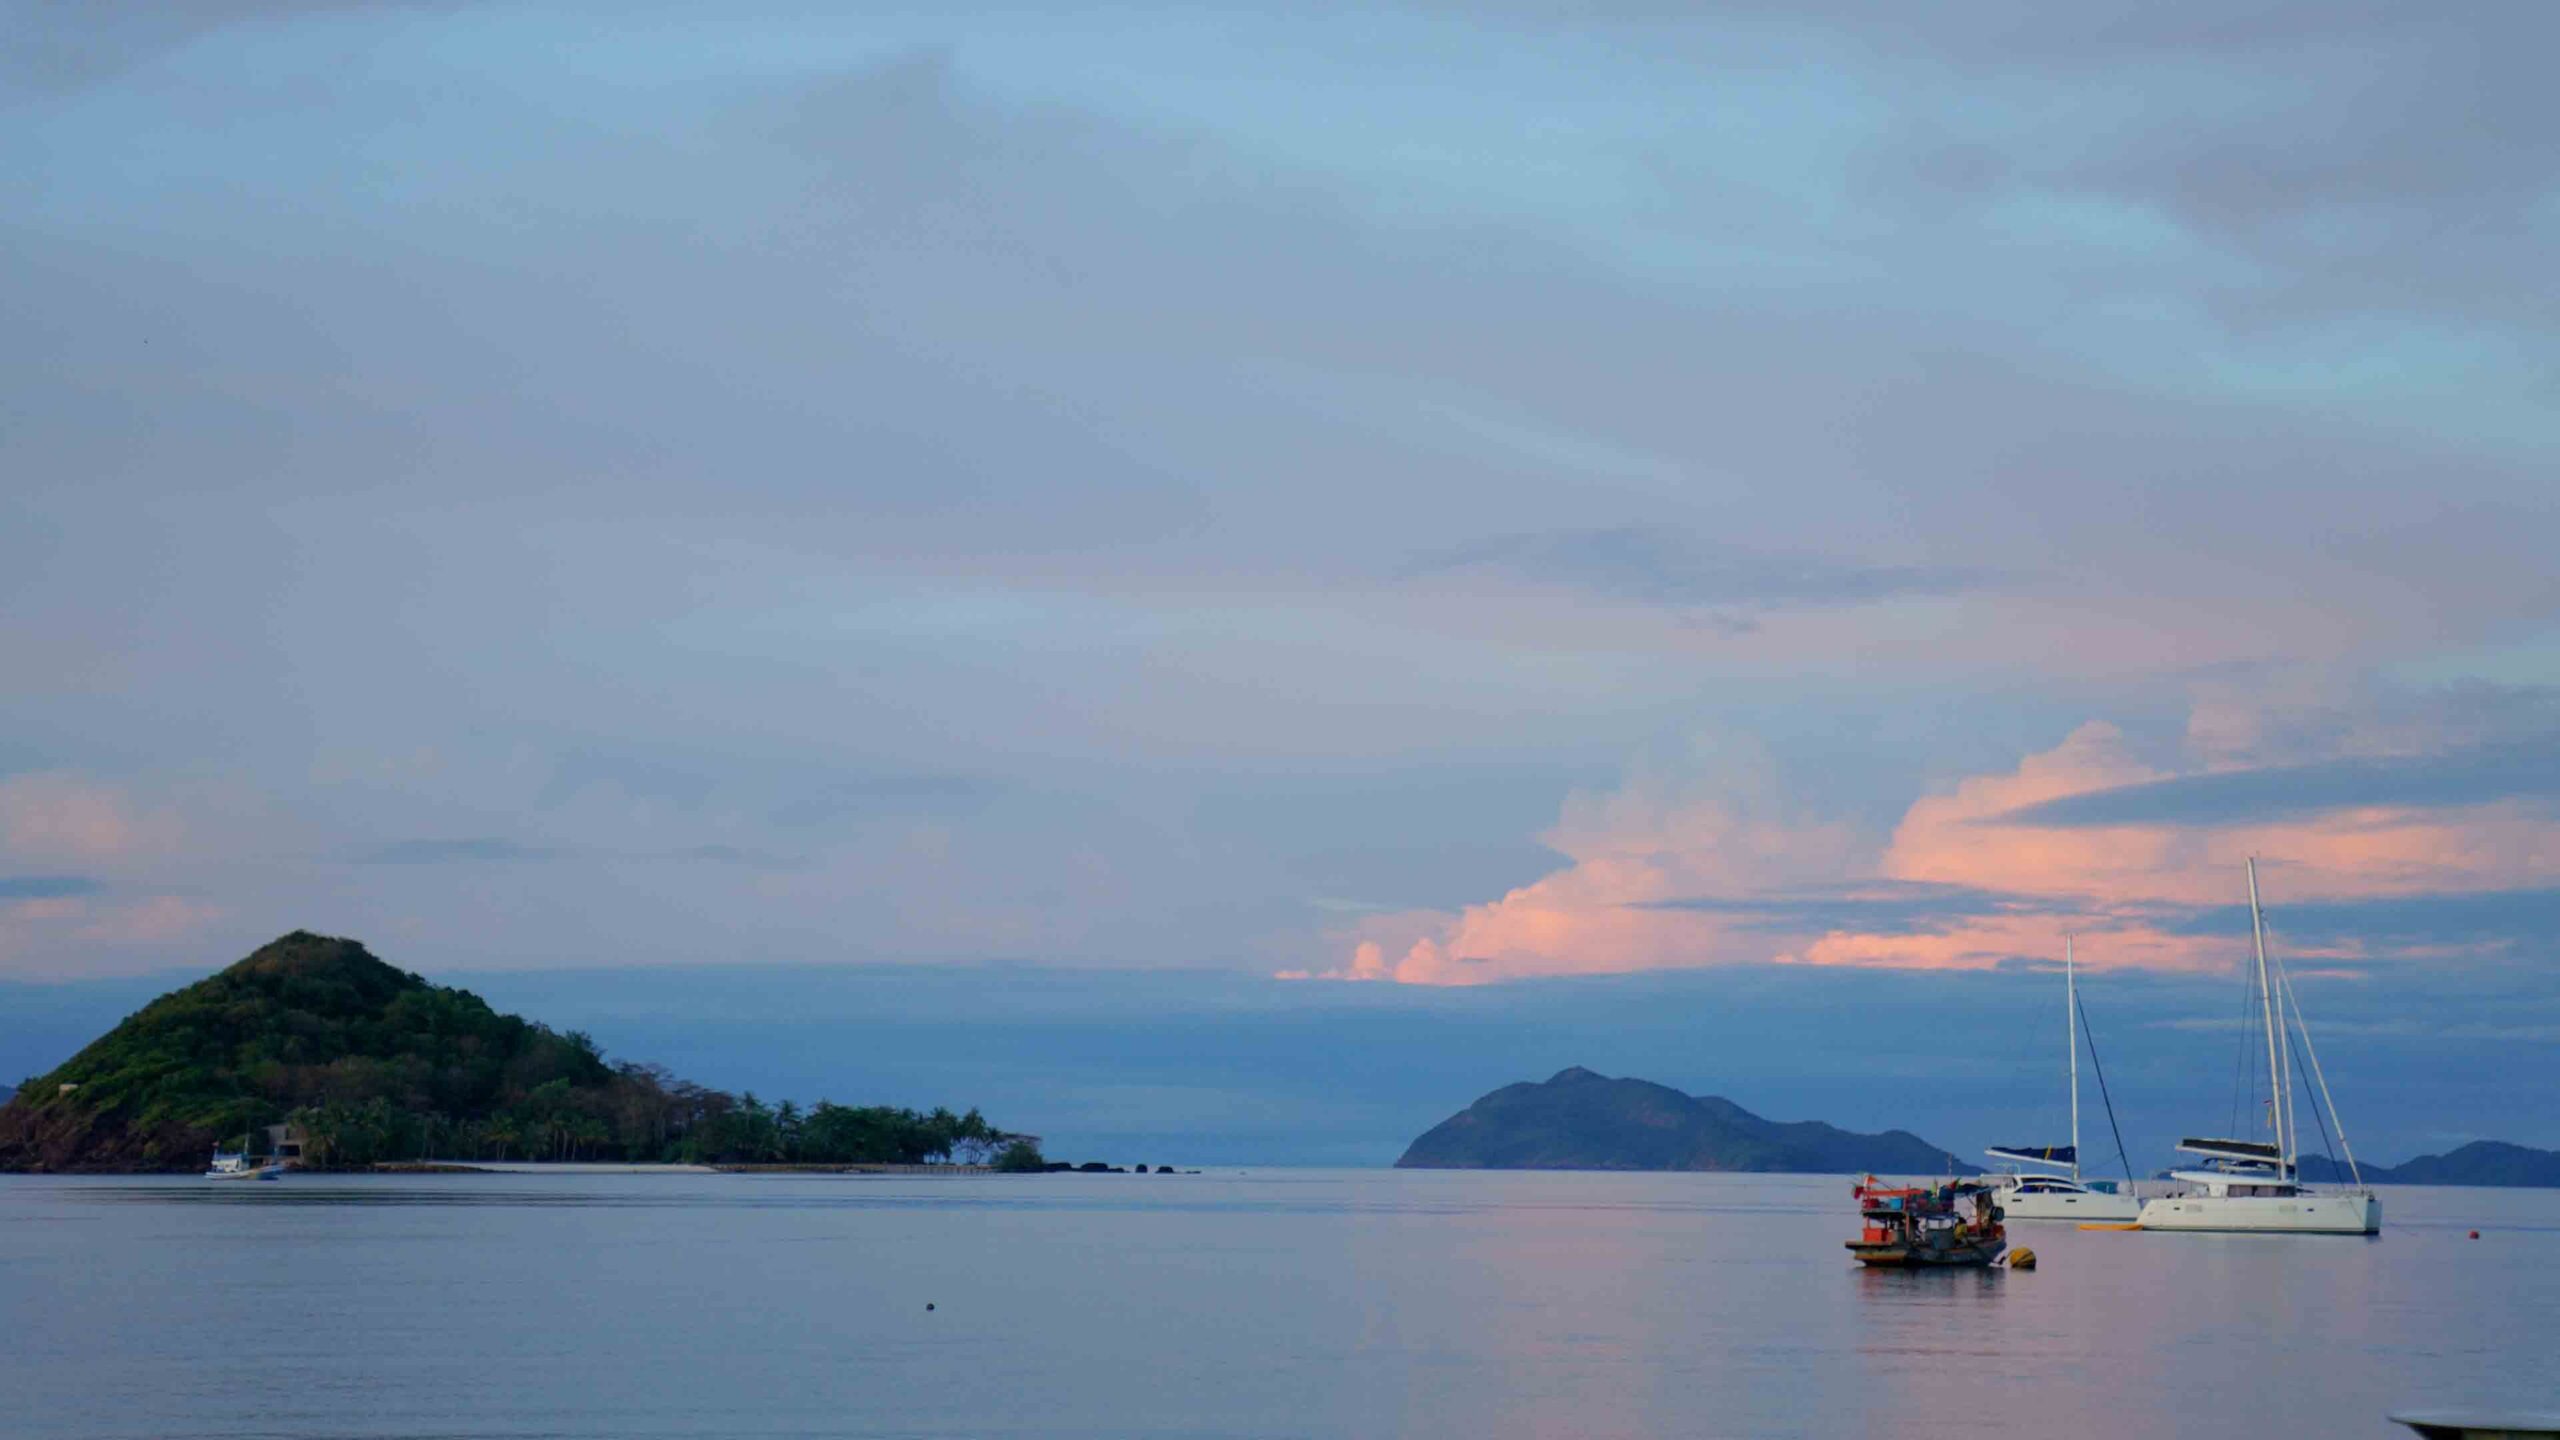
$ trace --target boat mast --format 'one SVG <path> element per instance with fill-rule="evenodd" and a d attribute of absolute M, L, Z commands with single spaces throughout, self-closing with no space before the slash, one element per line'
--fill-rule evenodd
<path fill-rule="evenodd" d="M 2071 935 L 2066 932 L 2066 1029 L 2069 1053 L 2071 1121 L 2070 1140 L 2074 1157 L 2072 1164 L 2072 1178 L 2076 1182 L 2082 1178 L 2078 1152 L 2080 1145 L 2080 1109 L 2077 1085 L 2077 1021 L 2076 984 Z"/>
<path fill-rule="evenodd" d="M 2293 1165 L 2292 1146 L 2287 1128 L 2284 1077 L 2280 1058 L 2279 1019 L 2272 997 L 2254 858 L 2249 857 L 2247 866 L 2256 959 L 2271 1079 L 2270 1106 L 2271 1122 L 2282 1167 L 2289 1172 Z"/>

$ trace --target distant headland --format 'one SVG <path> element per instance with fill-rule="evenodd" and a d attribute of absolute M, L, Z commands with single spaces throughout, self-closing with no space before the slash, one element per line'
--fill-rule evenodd
<path fill-rule="evenodd" d="M 1493 1091 L 1417 1138 L 1396 1163 L 1401 1168 L 1683 1171 L 1921 1174 L 1975 1174 L 1980 1168 L 1901 1130 L 1875 1135 L 1851 1133 L 1821 1122 L 1773 1122 L 1720 1097 L 1687 1095 L 1668 1087 L 1632 1078 L 1613 1079 L 1573 1066 L 1541 1084 L 1523 1082 Z"/>
<path fill-rule="evenodd" d="M 2397 1166 L 2362 1165 L 2361 1180 L 2371 1184 L 2537 1188 L 2560 1188 L 2560 1153 L 2497 1141 L 2473 1141 L 2441 1155 L 2425 1155 Z M 2305 1156 L 2300 1161 L 2302 1179 L 2315 1182 L 2341 1182 L 2350 1178 L 2348 1168 L 2326 1156 Z"/>
<path fill-rule="evenodd" d="M 592 1039 L 496 1011 L 472 992 L 434 984 L 382 961 L 356 941 L 294 931 L 208 978 L 159 997 L 50 1073 L 25 1080 L 0 1108 L 0 1171 L 132 1172 L 200 1170 L 216 1145 L 284 1126 L 304 1166 L 336 1169 L 435 1159 L 831 1166 L 971 1161 L 1003 1169 L 1047 1169 L 1033 1137 L 1005 1133 L 972 1111 L 778 1104 L 681 1081 L 660 1066 L 609 1062 Z"/>

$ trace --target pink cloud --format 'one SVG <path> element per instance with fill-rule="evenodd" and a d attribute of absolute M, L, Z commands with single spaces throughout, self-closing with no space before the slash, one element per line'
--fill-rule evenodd
<path fill-rule="evenodd" d="M 216 906 L 168 894 L 107 908 L 74 932 L 75 938 L 93 943 L 121 945 L 159 945 L 193 936 L 223 916 L 225 912 Z"/>
<path fill-rule="evenodd" d="M 19 859 L 94 863 L 128 858 L 138 853 L 166 849 L 176 842 L 179 827 L 173 814 L 141 811 L 123 791 L 64 772 L 41 772 L 0 779 L 0 848 Z"/>
<path fill-rule="evenodd" d="M 2114 726 L 2092 721 L 2007 771 L 1973 776 L 1914 800 L 1880 843 L 1849 825 L 1793 816 L 1767 792 L 1767 766 L 1721 766 L 1714 781 L 1677 783 L 1643 771 L 1614 793 L 1573 795 L 1545 841 L 1572 862 L 1551 875 L 1450 916 L 1402 916 L 1406 934 L 1358 933 L 1348 965 L 1297 976 L 1450 985 L 1749 963 L 1971 970 L 2058 952 L 2064 928 L 2083 936 L 2082 958 L 2093 966 L 2193 972 L 2231 964 L 2235 937 L 2176 934 L 2159 924 L 2161 912 L 2237 903 L 2243 860 L 2255 855 L 2284 900 L 2325 900 L 2502 888 L 2541 883 L 2560 859 L 2560 825 L 2520 803 L 2449 809 L 2358 808 L 2258 824 L 2065 826 L 2010 818 L 2051 800 L 2224 768 L 2308 731 L 2297 715 L 2251 714 L 2225 697 L 2200 706 L 2188 734 L 2189 767 L 2173 770 L 2143 761 Z M 1925 887 L 1951 895 L 1993 894 L 2007 899 L 1933 925 L 1775 933 L 1767 916 L 1748 924 L 1753 906 L 1808 887 L 1853 901 Z M 2331 753 L 2410 744 L 2411 733 L 2329 732 Z M 2353 944 L 2313 953 L 2354 960 Z"/>
<path fill-rule="evenodd" d="M 226 915 L 220 906 L 165 893 L 121 902 L 88 897 L 68 897 L 27 900 L 0 907 L 0 972 L 27 978 L 67 978 L 153 972 L 170 964 L 169 947 L 198 939 Z"/>
<path fill-rule="evenodd" d="M 1384 947 L 1378 941 L 1364 940 L 1355 944 L 1350 962 L 1342 968 L 1322 971 L 1300 970 L 1282 970 L 1274 977 L 1285 980 L 1322 979 L 1348 981 L 1382 981 L 1396 978 L 1386 963 Z"/>
<path fill-rule="evenodd" d="M 1354 944 L 1352 963 L 1335 970 L 1291 973 L 1289 978 L 1391 979 L 1404 984 L 1469 985 L 1545 976 L 1582 975 L 1729 962 L 1758 947 L 1731 917 L 1667 906 L 1692 897 L 1836 880 L 1865 864 L 1873 842 L 1851 825 L 1786 817 L 1767 786 L 1768 765 L 1754 752 L 1702 755 L 1705 778 L 1683 778 L 1643 769 L 1615 792 L 1570 795 L 1558 823 L 1540 839 L 1575 863 L 1540 880 L 1452 916 L 1410 913 L 1370 923 Z"/>

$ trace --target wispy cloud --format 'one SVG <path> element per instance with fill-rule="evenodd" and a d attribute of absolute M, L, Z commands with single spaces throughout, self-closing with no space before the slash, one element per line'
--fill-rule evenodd
<path fill-rule="evenodd" d="M 2270 918 L 2276 930 L 2291 942 L 2326 948 L 2357 943 L 2442 945 L 2512 944 L 2560 932 L 2560 888 L 2534 887 L 2462 892 L 2288 901 Z M 2162 929 L 2181 934 L 2236 936 L 2246 934 L 2250 915 L 2245 904 L 2195 908 L 2161 917 Z"/>
<path fill-rule="evenodd" d="M 1633 525 L 1602 529 L 1556 530 L 1498 536 L 1420 557 L 1408 571 L 1414 577 L 1475 572 L 1531 584 L 1569 588 L 1612 599 L 1659 605 L 1745 611 L 1864 604 L 1908 596 L 1941 596 L 1982 588 L 1994 578 L 1984 572 L 1952 566 L 1877 564 L 1813 554 L 1762 550 L 1708 539 L 1666 527 Z"/>
<path fill-rule="evenodd" d="M 441 0 L 225 0 L 206 0 L 179 6 L 56 3 L 52 0 L 0 0 L 0 28 L 16 37 L 0 53 L 0 73 L 43 88 L 69 90 L 98 83 L 225 26 L 289 20 L 337 11 L 433 9 Z"/>
<path fill-rule="evenodd" d="M 761 848 L 724 843 L 707 843 L 667 849 L 652 849 L 534 845 L 498 837 L 424 838 L 395 841 L 359 848 L 344 856 L 348 863 L 367 865 L 454 865 L 568 861 L 626 861 L 681 862 L 759 869 L 783 869 L 799 863 L 793 856 Z"/>
<path fill-rule="evenodd" d="M 1912 935 L 1938 933 L 1994 915 L 2060 916 L 2081 913 L 2085 907 L 2067 898 L 1956 885 L 1877 879 L 1764 896 L 1681 898 L 1641 902 L 1642 908 L 1737 916 L 1746 928 L 1770 934 L 1791 935 L 1849 929 L 1878 935 Z"/>
<path fill-rule="evenodd" d="M 1985 823 L 2065 827 L 2155 824 L 2212 825 L 2256 822 L 2358 808 L 2446 809 L 2525 800 L 2560 801 L 2560 734 L 2534 740 L 2416 755 L 2360 757 L 2174 777 L 2061 796 L 1986 819 Z"/>
<path fill-rule="evenodd" d="M 423 865 L 499 863 L 561 859 L 570 852 L 552 847 L 532 846 L 497 837 L 449 838 L 427 838 L 400 840 L 362 848 L 347 856 L 351 863 L 373 865 Z"/>
<path fill-rule="evenodd" d="M 905 815 L 941 812 L 974 804 L 986 796 L 988 785 L 971 777 L 949 774 L 873 775 L 826 781 L 775 807 L 768 816 L 774 824 L 789 827 L 815 826 L 839 820 L 882 815 Z"/>
<path fill-rule="evenodd" d="M 104 887 L 101 882 L 89 877 L 69 875 L 29 875 L 25 876 L 0 876 L 0 900 L 40 900 L 84 897 L 100 893 Z"/>
<path fill-rule="evenodd" d="M 715 843 L 692 846 L 666 853 L 666 859 L 758 869 L 780 869 L 799 863 L 794 857 L 758 848 Z"/>

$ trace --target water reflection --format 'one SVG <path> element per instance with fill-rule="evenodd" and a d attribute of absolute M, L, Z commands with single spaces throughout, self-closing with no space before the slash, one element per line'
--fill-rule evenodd
<path fill-rule="evenodd" d="M 1841 1181 L 1777 1177 L 1283 1172 L 1171 1177 L 297 1177 L 273 1186 L 149 1180 L 0 1182 L 0 1381 L 12 1435 L 819 1435 L 1361 1436 L 1977 1435 L 1994 1424 L 2102 1435 L 2308 1430 L 2380 1437 L 2393 1404 L 2553 1402 L 2539 1319 L 2560 1305 L 2560 1196 L 2395 1192 L 2385 1241 L 2020 1231 L 2044 1256 L 2039 1271 L 1866 1271 L 1839 1247 L 1856 1223 Z"/>

